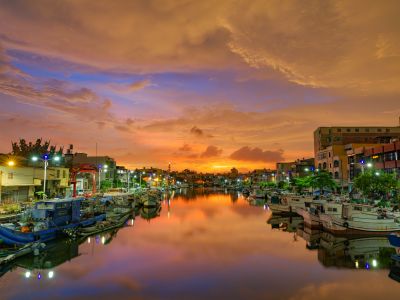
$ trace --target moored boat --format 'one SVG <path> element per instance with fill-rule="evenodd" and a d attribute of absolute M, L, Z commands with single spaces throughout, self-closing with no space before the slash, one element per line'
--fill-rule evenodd
<path fill-rule="evenodd" d="M 29 243 L 38 242 L 46 242 L 54 239 L 61 235 L 65 235 L 68 231 L 76 228 L 89 226 L 97 222 L 105 219 L 105 214 L 94 215 L 88 216 L 82 213 L 81 208 L 81 204 L 84 198 L 70 198 L 61 200 L 57 199 L 41 201 L 36 203 L 34 207 L 30 211 L 27 218 L 24 222 L 4 224 L 0 225 L 0 238 L 3 243 L 9 245 L 16 245 L 21 246 Z"/>
<path fill-rule="evenodd" d="M 342 204 L 342 210 L 341 215 L 337 215 L 321 214 L 320 217 L 324 230 L 336 234 L 346 235 L 350 234 L 355 235 L 387 235 L 392 232 L 396 232 L 400 231 L 400 220 L 397 214 L 391 213 L 384 209 L 365 204 L 347 203 Z"/>

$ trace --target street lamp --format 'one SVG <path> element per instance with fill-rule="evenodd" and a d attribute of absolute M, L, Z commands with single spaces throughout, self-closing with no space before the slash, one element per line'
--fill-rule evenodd
<path fill-rule="evenodd" d="M 47 172 L 47 168 L 49 163 L 50 157 L 48 154 L 46 154 L 41 157 L 35 156 L 34 156 L 30 159 L 34 162 L 36 162 L 40 160 L 44 162 L 44 174 L 43 191 L 43 199 L 47 198 L 46 197 L 46 190 Z M 60 157 L 58 156 L 54 156 L 52 159 L 57 162 L 60 161 Z"/>
<path fill-rule="evenodd" d="M 374 167 L 373 166 L 372 163 L 367 163 L 367 167 L 370 168 Z"/>

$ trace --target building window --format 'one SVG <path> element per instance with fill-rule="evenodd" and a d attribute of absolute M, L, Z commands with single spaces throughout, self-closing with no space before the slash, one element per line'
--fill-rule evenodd
<path fill-rule="evenodd" d="M 330 162 L 329 167 L 330 168 L 332 168 L 332 164 Z"/>
<path fill-rule="evenodd" d="M 390 130 L 389 128 L 386 128 L 386 131 L 387 133 L 391 131 Z"/>
<path fill-rule="evenodd" d="M 13 173 L 8 173 L 8 179 L 13 179 Z"/>
<path fill-rule="evenodd" d="M 319 169 L 321 169 L 321 163 L 319 163 L 318 166 Z"/>
<path fill-rule="evenodd" d="M 323 169 L 326 169 L 327 165 L 325 161 L 323 164 Z"/>
<path fill-rule="evenodd" d="M 66 170 L 63 170 L 63 178 L 66 178 Z"/>
<path fill-rule="evenodd" d="M 347 127 L 346 132 L 351 132 L 351 130 L 352 129 L 348 128 Z"/>
<path fill-rule="evenodd" d="M 359 128 L 357 128 L 356 127 L 355 132 L 359 132 Z"/>
<path fill-rule="evenodd" d="M 339 132 L 340 134 L 341 130 L 340 127 L 339 129 L 338 127 L 337 132 Z"/>
<path fill-rule="evenodd" d="M 334 162 L 334 167 L 339 167 L 339 162 L 340 161 L 336 160 Z"/>
<path fill-rule="evenodd" d="M 331 157 L 331 153 L 329 152 L 328 151 L 328 156 Z"/>
<path fill-rule="evenodd" d="M 60 178 L 60 170 L 57 170 L 57 178 Z"/>
<path fill-rule="evenodd" d="M 383 131 L 379 128 L 376 130 L 379 132 Z"/>
<path fill-rule="evenodd" d="M 335 172 L 334 175 L 334 177 L 335 179 L 339 179 L 339 172 Z"/>

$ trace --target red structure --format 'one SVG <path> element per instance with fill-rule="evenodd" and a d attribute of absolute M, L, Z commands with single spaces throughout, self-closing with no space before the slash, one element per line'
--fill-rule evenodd
<path fill-rule="evenodd" d="M 92 174 L 92 194 L 96 193 L 96 175 L 98 171 L 98 170 L 95 166 L 88 164 L 83 164 L 81 165 L 75 166 L 70 169 L 70 184 L 73 184 L 73 197 L 77 197 L 76 185 L 77 181 L 76 179 L 78 174 L 81 173 L 88 173 Z"/>

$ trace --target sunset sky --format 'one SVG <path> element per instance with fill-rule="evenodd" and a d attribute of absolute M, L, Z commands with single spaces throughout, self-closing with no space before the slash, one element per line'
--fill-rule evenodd
<path fill-rule="evenodd" d="M 312 133 L 317 126 L 349 125 L 362 126 L 370 125 L 397 126 L 400 112 L 400 1 L 227 1 L 223 0 L 131 1 L 6 1 L 0 0 L 0 152 L 10 152 L 11 141 L 20 138 L 31 140 L 42 137 L 58 145 L 74 144 L 75 151 L 94 154 L 97 141 L 100 155 L 113 156 L 119 164 L 130 168 L 148 166 L 166 168 L 170 161 L 174 170 L 188 168 L 205 171 L 225 171 L 234 166 L 244 171 L 254 168 L 274 167 L 276 161 L 287 161 L 313 155 Z"/>

